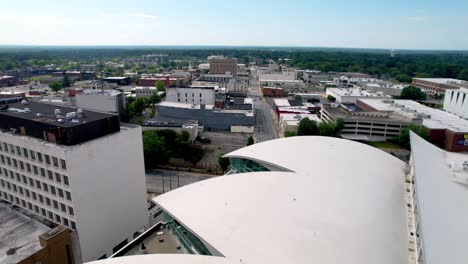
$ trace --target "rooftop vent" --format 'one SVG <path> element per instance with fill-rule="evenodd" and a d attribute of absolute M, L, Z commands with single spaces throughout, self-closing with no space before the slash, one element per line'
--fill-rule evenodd
<path fill-rule="evenodd" d="M 44 115 L 40 113 L 36 113 L 36 117 L 40 118 L 41 117 Z"/>
<path fill-rule="evenodd" d="M 54 112 L 55 115 L 61 115 L 61 110 L 59 109 L 55 109 Z"/>
<path fill-rule="evenodd" d="M 56 120 L 58 121 L 56 122 L 60 123 L 64 123 L 64 119 L 61 118 Z"/>
<path fill-rule="evenodd" d="M 65 118 L 67 119 L 71 119 L 76 118 L 77 115 L 76 112 L 70 112 L 66 114 Z"/>
<path fill-rule="evenodd" d="M 31 113 L 31 110 L 29 108 L 25 108 L 24 111 L 24 113 Z"/>
<path fill-rule="evenodd" d="M 28 101 L 23 99 L 21 102 L 22 105 L 27 105 L 30 103 Z"/>

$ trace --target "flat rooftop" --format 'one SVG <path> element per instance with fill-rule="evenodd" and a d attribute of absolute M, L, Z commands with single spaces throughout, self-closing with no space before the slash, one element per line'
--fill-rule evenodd
<path fill-rule="evenodd" d="M 30 120 L 42 123 L 52 124 L 58 127 L 76 127 L 82 124 L 96 121 L 115 116 L 115 115 L 98 112 L 83 110 L 84 117 L 66 118 L 67 113 L 75 112 L 79 109 L 75 108 L 67 107 L 54 104 L 49 104 L 30 101 L 26 104 L 21 103 L 21 101 L 14 103 L 7 103 L 3 100 L 0 100 L 0 115 L 14 117 L 20 119 Z M 58 122 L 55 112 L 56 108 L 59 110 L 64 122 Z"/>
<path fill-rule="evenodd" d="M 408 100 L 368 99 L 358 99 L 363 103 L 379 111 L 393 111 L 409 118 L 422 117 L 424 126 L 430 129 L 447 129 L 456 132 L 468 132 L 468 120 L 463 119 L 453 114 L 440 110 L 428 107 L 420 104 L 414 101 Z"/>
<path fill-rule="evenodd" d="M 360 89 L 356 88 L 327 88 L 327 92 L 330 92 L 340 96 L 346 96 L 365 97 L 386 97 L 391 98 L 391 96 L 385 95 L 382 93 L 374 93 Z"/>
<path fill-rule="evenodd" d="M 335 118 L 341 118 L 347 121 L 359 121 L 364 122 L 368 121 L 380 122 L 384 121 L 390 122 L 392 121 L 402 123 L 420 123 L 421 121 L 417 122 L 416 117 L 410 117 L 399 114 L 401 113 L 390 111 L 371 111 L 361 110 L 356 107 L 356 111 L 351 109 L 346 106 L 342 105 L 335 107 L 329 104 L 324 104 L 323 108 L 327 113 L 331 115 Z"/>
<path fill-rule="evenodd" d="M 3 203 L 0 203 L 0 259 L 0 263 L 17 263 L 25 258 L 30 256 L 42 249 L 42 247 L 39 242 L 39 236 L 50 231 L 50 228 L 13 209 L 9 206 Z M 8 253 L 16 253 L 12 255 Z"/>

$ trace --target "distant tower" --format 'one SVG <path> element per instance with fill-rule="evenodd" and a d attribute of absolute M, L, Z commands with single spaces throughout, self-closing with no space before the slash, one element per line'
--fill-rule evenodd
<path fill-rule="evenodd" d="M 395 57 L 396 53 L 396 52 L 393 48 L 390 52 L 390 56 L 393 57 Z"/>

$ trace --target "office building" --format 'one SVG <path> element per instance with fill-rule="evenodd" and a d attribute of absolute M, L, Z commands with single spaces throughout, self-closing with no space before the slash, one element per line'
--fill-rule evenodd
<path fill-rule="evenodd" d="M 143 234 L 108 260 L 97 262 L 103 264 L 124 263 L 308 263 L 334 264 L 338 263 L 383 264 L 408 263 L 410 253 L 407 208 L 405 198 L 405 163 L 386 153 L 367 145 L 338 138 L 310 137 L 293 137 L 267 141 L 240 149 L 226 155 L 231 160 L 232 170 L 229 174 L 189 185 L 158 196 L 153 200 L 161 210 L 157 215 L 162 221 Z"/>
<path fill-rule="evenodd" d="M 131 89 L 135 94 L 135 97 L 138 98 L 145 98 L 150 97 L 155 94 L 162 96 L 165 92 L 160 91 L 155 87 L 142 87 L 138 86 Z"/>
<path fill-rule="evenodd" d="M 431 95 L 444 95 L 446 90 L 456 90 L 463 87 L 468 88 L 468 82 L 463 80 L 454 79 L 446 78 L 413 78 L 412 85 L 423 90 Z"/>
<path fill-rule="evenodd" d="M 74 252 L 78 262 L 95 260 L 101 257 L 109 256 L 133 238 L 134 234 L 148 223 L 141 128 L 133 125 L 120 125 L 117 115 L 27 101 L 15 100 L 1 100 L 0 117 L 0 169 L 2 184 L 0 188 L 2 199 L 51 221 L 65 226 L 76 232 L 77 243 Z"/>
<path fill-rule="evenodd" d="M 224 74 L 229 73 L 233 75 L 234 76 L 236 76 L 237 72 L 237 59 L 235 58 L 225 58 L 216 57 L 212 58 L 209 58 L 210 68 L 210 73 L 213 74 Z"/>
<path fill-rule="evenodd" d="M 422 124 L 428 131 L 430 141 L 440 147 L 448 151 L 456 152 L 461 151 L 468 151 L 468 120 L 463 119 L 453 114 L 437 109 L 431 108 L 410 100 L 393 100 L 371 99 L 360 99 L 355 103 L 361 109 L 369 111 L 385 111 L 397 113 L 411 119 L 412 118 L 417 118 L 422 119 Z"/>
<path fill-rule="evenodd" d="M 231 81 L 232 78 L 233 80 L 233 74 L 229 73 L 230 74 L 206 74 L 202 76 L 203 81 L 212 82 L 227 83 Z"/>
<path fill-rule="evenodd" d="M 464 119 L 468 119 L 468 97 L 467 99 L 468 92 L 468 88 L 461 88 L 458 90 L 446 90 L 445 94 L 444 99 L 443 109 L 448 112 L 456 115 Z"/>

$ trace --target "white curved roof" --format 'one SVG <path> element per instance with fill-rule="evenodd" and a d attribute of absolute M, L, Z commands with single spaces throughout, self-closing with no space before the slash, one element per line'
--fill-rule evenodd
<path fill-rule="evenodd" d="M 227 154 L 223 157 L 234 158 L 242 158 L 256 161 L 260 163 L 282 168 L 286 170 L 309 175 L 315 175 L 318 168 L 328 168 L 338 174 L 342 173 L 346 174 L 352 168 L 357 171 L 366 169 L 379 170 L 384 166 L 393 167 L 399 167 L 404 166 L 402 162 L 389 154 L 367 145 L 353 141 L 330 137 L 312 136 L 300 136 L 267 141 L 242 148 Z"/>
<path fill-rule="evenodd" d="M 408 259 L 407 249 L 408 245 L 404 177 L 405 164 L 392 156 L 366 145 L 341 139 L 322 137 L 293 137 L 256 144 L 231 153 L 227 156 L 248 157 L 280 165 L 295 172 L 264 172 L 237 174 L 214 178 L 186 186 L 157 197 L 153 200 L 182 223 L 196 235 L 231 261 L 238 263 L 318 263 L 325 264 L 344 263 L 375 264 L 406 263 Z"/>

